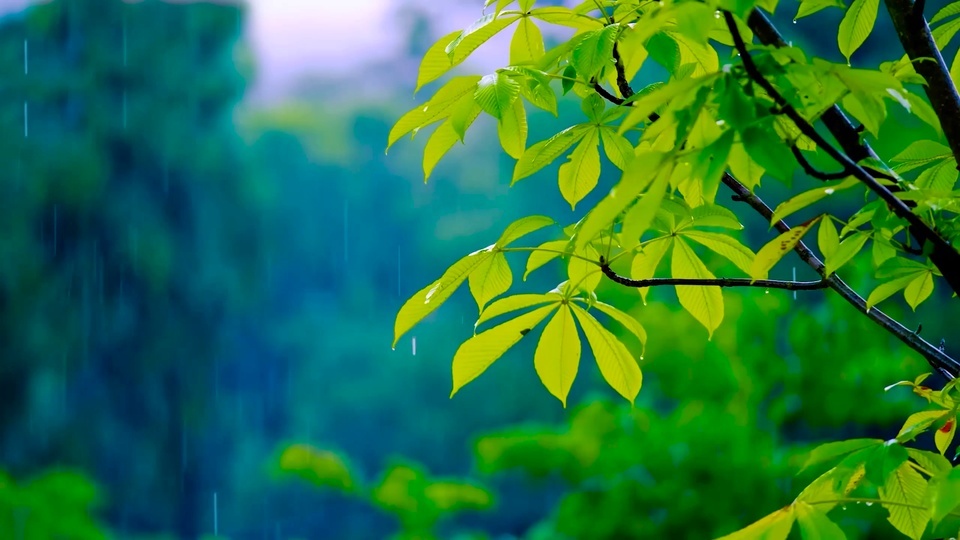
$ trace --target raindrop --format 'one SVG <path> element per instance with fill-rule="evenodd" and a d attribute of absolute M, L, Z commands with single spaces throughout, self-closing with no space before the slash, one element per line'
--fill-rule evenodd
<path fill-rule="evenodd" d="M 24 53 L 24 75 L 28 74 L 28 42 L 25 38 L 23 45 Z"/>
<path fill-rule="evenodd" d="M 345 264 L 348 260 L 348 202 L 344 200 L 343 221 L 343 254 Z"/>
<path fill-rule="evenodd" d="M 796 268 L 794 265 L 793 270 L 793 281 L 795 282 L 797 281 Z M 795 301 L 797 298 L 797 292 L 795 289 L 793 292 L 793 297 Z"/>
<path fill-rule="evenodd" d="M 412 348 L 412 355 L 415 356 L 417 348 L 416 347 L 416 337 L 413 337 L 411 342 Z"/>
<path fill-rule="evenodd" d="M 793 24 L 797 24 L 797 19 L 794 19 L 793 22 Z"/>
<path fill-rule="evenodd" d="M 398 244 L 397 249 L 397 296 L 401 298 L 401 248 Z"/>
<path fill-rule="evenodd" d="M 24 118 L 24 138 L 28 138 L 28 104 L 25 99 L 23 106 Z"/>
<path fill-rule="evenodd" d="M 842 505 L 841 508 L 842 510 L 846 510 L 847 508 L 847 506 L 846 505 Z"/>
<path fill-rule="evenodd" d="M 867 506 L 872 506 L 873 504 L 873 502 L 871 501 L 866 501 L 865 504 Z"/>
<path fill-rule="evenodd" d="M 835 191 L 835 189 L 831 188 L 827 188 L 823 191 L 826 195 L 830 195 L 834 193 Z"/>
<path fill-rule="evenodd" d="M 769 288 L 767 289 L 765 289 L 765 294 L 769 294 L 770 292 Z"/>
<path fill-rule="evenodd" d="M 214 536 L 218 536 L 218 509 L 217 492 L 213 492 L 213 526 Z"/>

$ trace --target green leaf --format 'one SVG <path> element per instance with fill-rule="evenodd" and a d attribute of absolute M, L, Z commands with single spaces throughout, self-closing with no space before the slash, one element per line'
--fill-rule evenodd
<path fill-rule="evenodd" d="M 544 40 L 541 31 L 533 21 L 528 17 L 523 17 L 519 23 L 511 41 L 510 48 L 510 55 L 509 60 L 511 65 L 517 65 L 535 62 L 543 56 L 545 51 Z"/>
<path fill-rule="evenodd" d="M 643 95 L 634 101 L 630 112 L 621 123 L 618 133 L 622 134 L 639 123 L 647 121 L 650 115 L 663 105 L 678 97 L 687 95 L 716 78 L 717 74 L 710 74 L 703 77 L 678 79 L 670 82 L 649 93 Z"/>
<path fill-rule="evenodd" d="M 692 240 L 702 245 L 729 260 L 745 273 L 749 274 L 751 270 L 755 255 L 750 249 L 731 236 L 725 234 L 712 232 L 687 229 L 679 233 L 681 237 Z"/>
<path fill-rule="evenodd" d="M 943 160 L 926 169 L 920 173 L 915 182 L 916 187 L 926 190 L 945 192 L 951 190 L 956 182 L 958 177 L 958 171 L 956 166 L 956 162 L 952 157 Z"/>
<path fill-rule="evenodd" d="M 904 290 L 904 296 L 907 302 L 915 312 L 917 306 L 929 297 L 934 289 L 933 276 L 932 272 L 928 271 L 916 277 L 908 284 Z"/>
<path fill-rule="evenodd" d="M 503 323 L 470 338 L 461 345 L 455 354 L 452 367 L 453 379 L 451 398 L 458 390 L 481 374 L 495 361 L 557 308 L 554 304 L 542 307 Z"/>
<path fill-rule="evenodd" d="M 533 271 L 561 255 L 555 251 L 564 252 L 569 243 L 567 240 L 556 240 L 546 242 L 537 247 L 539 249 L 550 250 L 552 251 L 532 251 L 528 257 L 525 272 L 523 278 L 524 282 L 528 275 Z"/>
<path fill-rule="evenodd" d="M 577 73 L 575 69 L 572 65 L 568 65 L 563 72 L 563 77 L 561 80 L 561 86 L 564 96 L 571 91 L 577 83 Z"/>
<path fill-rule="evenodd" d="M 843 0 L 801 0 L 800 5 L 794 19 L 794 21 L 813 14 L 823 9 L 830 7 L 837 7 L 842 9 L 847 8 Z"/>
<path fill-rule="evenodd" d="M 846 540 L 845 534 L 841 528 L 827 517 L 826 513 L 805 502 L 799 501 L 795 504 L 797 519 L 803 540 Z"/>
<path fill-rule="evenodd" d="M 499 13 L 485 15 L 475 21 L 446 46 L 445 51 L 451 62 L 451 67 L 464 60 L 481 45 L 495 35 L 515 21 L 519 19 L 520 15 L 513 15 L 505 17 L 499 17 Z"/>
<path fill-rule="evenodd" d="M 905 149 L 890 160 L 895 164 L 893 168 L 896 172 L 901 174 L 934 162 L 952 158 L 952 153 L 950 148 L 936 141 L 924 140 L 919 140 L 912 143 Z"/>
<path fill-rule="evenodd" d="M 795 159 L 787 146 L 780 137 L 771 129 L 754 126 L 740 133 L 747 155 L 768 173 L 781 181 L 789 183 L 792 179 L 796 166 Z"/>
<path fill-rule="evenodd" d="M 760 184 L 764 170 L 762 166 L 751 158 L 743 144 L 734 144 L 731 148 L 728 158 L 728 164 L 731 171 L 736 178 L 748 188 L 752 190 Z"/>
<path fill-rule="evenodd" d="M 453 67 L 449 57 L 446 52 L 447 46 L 453 42 L 461 33 L 461 31 L 455 31 L 442 37 L 427 50 L 420 64 L 416 88 L 418 90 L 427 83 L 437 79 Z"/>
<path fill-rule="evenodd" d="M 488 248 L 474 252 L 464 257 L 449 267 L 439 279 L 416 293 L 406 301 L 399 311 L 395 323 L 395 337 L 393 343 L 394 348 L 399 338 L 448 299 L 453 293 L 468 277 L 474 271 L 495 254 Z"/>
<path fill-rule="evenodd" d="M 943 456 L 936 453 L 913 448 L 907 448 L 908 456 L 919 465 L 934 475 L 939 475 L 948 471 L 952 468 L 950 462 Z"/>
<path fill-rule="evenodd" d="M 442 123 L 431 135 L 424 148 L 423 163 L 424 177 L 425 183 L 438 162 L 455 144 L 458 140 L 462 140 L 461 134 L 458 134 L 451 118 Z M 464 122 L 463 129 L 468 128 L 480 113 L 480 107 L 472 104 Z"/>
<path fill-rule="evenodd" d="M 907 286 L 916 278 L 912 275 L 902 276 L 882 284 L 875 288 L 868 297 L 866 301 L 867 310 L 871 308 Z"/>
<path fill-rule="evenodd" d="M 876 20 L 880 0 L 854 0 L 841 21 L 838 32 L 838 42 L 840 50 L 849 63 L 852 55 L 866 40 L 872 31 Z"/>
<path fill-rule="evenodd" d="M 559 295 L 554 293 L 546 294 L 520 294 L 507 297 L 498 300 L 492 303 L 483 310 L 475 324 L 475 328 L 488 321 L 501 315 L 529 307 L 549 302 L 557 304 L 561 299 Z"/>
<path fill-rule="evenodd" d="M 702 150 L 696 153 L 696 163 L 693 170 L 694 181 L 699 183 L 701 199 L 696 201 L 688 199 L 691 205 L 713 204 L 718 190 L 721 178 L 725 171 L 730 150 L 734 141 L 735 132 L 727 129 L 718 139 Z"/>
<path fill-rule="evenodd" d="M 598 130 L 592 129 L 582 138 L 579 144 L 570 155 L 567 162 L 561 165 L 559 171 L 559 188 L 565 200 L 571 205 L 571 209 L 575 209 L 575 205 L 593 190 L 597 185 L 600 173 L 599 140 Z"/>
<path fill-rule="evenodd" d="M 498 136 L 502 147 L 506 153 L 515 159 L 519 159 L 525 151 L 528 128 L 526 115 L 522 100 L 516 99 L 510 107 L 503 111 L 502 116 L 498 123 Z"/>
<path fill-rule="evenodd" d="M 924 503 L 925 494 L 927 483 L 920 474 L 909 463 L 904 463 L 889 476 L 883 486 L 878 489 L 881 501 L 905 504 L 912 506 L 890 505 L 883 506 L 889 511 L 888 521 L 900 532 L 915 540 L 920 540 L 927 525 L 931 518 L 930 511 Z"/>
<path fill-rule="evenodd" d="M 647 333 L 640 323 L 633 317 L 626 313 L 608 304 L 598 301 L 593 303 L 593 308 L 597 309 L 614 320 L 634 335 L 639 340 L 642 345 L 645 345 L 647 340 Z"/>
<path fill-rule="evenodd" d="M 635 280 L 643 280 L 653 278 L 657 268 L 662 260 L 668 249 L 672 246 L 672 242 L 669 237 L 662 237 L 650 241 L 645 245 L 642 252 L 636 254 L 632 262 L 631 271 L 631 278 Z M 649 288 L 639 288 L 638 290 L 645 305 L 646 298 Z"/>
<path fill-rule="evenodd" d="M 497 72 L 484 76 L 477 84 L 477 88 L 474 95 L 477 104 L 486 112 L 498 120 L 502 119 L 506 111 L 512 107 L 520 92 L 520 82 L 502 72 Z"/>
<path fill-rule="evenodd" d="M 522 237 L 526 235 L 549 226 L 557 224 L 554 220 L 546 216 L 536 215 L 520 218 L 509 225 L 500 236 L 495 245 L 501 248 L 505 247 Z"/>
<path fill-rule="evenodd" d="M 692 63 L 696 66 L 690 75 L 695 77 L 715 73 L 719 70 L 719 58 L 717 52 L 712 46 L 705 42 L 699 42 L 678 32 L 667 31 L 663 33 L 676 42 L 679 53 L 679 61 L 681 66 Z"/>
<path fill-rule="evenodd" d="M 935 444 L 938 450 L 942 454 L 946 454 L 947 450 L 952 443 L 956 432 L 956 415 L 953 415 L 954 417 L 947 420 L 944 426 L 940 427 L 934 432 Z"/>
<path fill-rule="evenodd" d="M 669 176 L 666 169 L 662 169 L 647 191 L 642 196 L 638 202 L 633 205 L 624 217 L 622 225 L 621 241 L 623 249 L 627 251 L 633 251 L 640 242 L 641 238 L 650 226 L 665 196 L 669 182 Z"/>
<path fill-rule="evenodd" d="M 599 131 L 605 154 L 610 161 L 615 166 L 621 170 L 625 170 L 627 164 L 634 156 L 635 150 L 632 144 L 624 137 L 616 132 L 616 130 L 608 126 L 600 126 Z"/>
<path fill-rule="evenodd" d="M 590 212 L 585 218 L 576 238 L 577 247 L 582 247 L 594 239 L 597 234 L 609 227 L 610 223 L 619 216 L 622 211 L 635 200 L 637 196 L 655 180 L 654 174 L 663 174 L 662 170 L 658 172 L 664 155 L 656 152 L 644 152 L 634 158 L 623 173 L 621 180 Z M 657 176 L 656 181 L 662 185 L 666 183 Z"/>
<path fill-rule="evenodd" d="M 692 220 L 691 225 L 694 227 L 716 227 L 737 230 L 743 229 L 743 225 L 739 221 L 735 214 L 725 207 L 713 204 L 706 204 L 695 207 L 691 211 Z"/>
<path fill-rule="evenodd" d="M 792 214 L 840 191 L 857 185 L 860 182 L 855 178 L 851 177 L 839 182 L 831 183 L 824 187 L 819 187 L 799 194 L 789 199 L 778 205 L 770 221 L 771 225 Z"/>
<path fill-rule="evenodd" d="M 545 140 L 530 146 L 519 159 L 515 167 L 511 185 L 519 180 L 531 175 L 552 162 L 582 138 L 588 131 L 594 129 L 590 126 L 576 125 L 568 128 Z"/>
<path fill-rule="evenodd" d="M 560 400 L 566 408 L 567 398 L 572 384 L 576 377 L 581 353 L 581 343 L 569 305 L 562 305 L 545 327 L 537 346 L 534 357 L 534 364 L 538 375 L 549 392 Z"/>
<path fill-rule="evenodd" d="M 832 442 L 820 445 L 811 451 L 801 471 L 806 470 L 815 465 L 847 455 L 857 451 L 872 447 L 878 447 L 885 442 L 879 439 L 851 439 L 842 441 Z"/>
<path fill-rule="evenodd" d="M 790 230 L 781 234 L 775 239 L 763 246 L 757 254 L 750 272 L 751 277 L 755 279 L 766 279 L 770 270 L 787 253 L 792 250 L 807 232 L 821 217 L 818 217 L 812 220 L 797 226 Z"/>
<path fill-rule="evenodd" d="M 960 14 L 960 2 L 954 1 L 942 8 L 930 19 L 929 24 L 932 25 L 940 21 L 958 14 Z"/>
<path fill-rule="evenodd" d="M 642 383 L 642 375 L 638 365 L 624 344 L 579 306 L 571 305 L 574 314 L 586 336 L 602 375 L 609 385 L 632 404 L 638 394 Z"/>
<path fill-rule="evenodd" d="M 588 244 L 581 249 L 576 249 L 575 253 L 585 258 L 575 257 L 571 257 L 568 263 L 568 272 L 569 284 L 587 292 L 592 292 L 599 284 L 602 278 L 602 274 L 598 265 L 588 261 L 598 261 L 600 256 L 594 247 Z"/>
<path fill-rule="evenodd" d="M 403 136 L 415 130 L 450 116 L 459 105 L 462 99 L 474 92 L 480 78 L 476 76 L 463 76 L 453 78 L 437 91 L 433 97 L 424 104 L 413 109 L 404 114 L 396 123 L 391 130 L 388 137 L 388 148 Z"/>
<path fill-rule="evenodd" d="M 482 311 L 484 306 L 495 297 L 505 293 L 512 284 L 512 273 L 503 253 L 498 251 L 494 255 L 479 265 L 469 276 L 469 288 L 478 305 L 478 310 Z"/>
<path fill-rule="evenodd" d="M 829 216 L 825 216 L 821 222 L 818 233 L 818 244 L 821 252 L 824 258 L 832 257 L 836 252 L 839 247 L 839 236 L 833 222 L 833 218 Z"/>
<path fill-rule="evenodd" d="M 960 505 L 960 469 L 953 468 L 932 478 L 929 484 L 929 492 L 933 520 L 938 523 Z"/>
<path fill-rule="evenodd" d="M 723 319 L 724 311 L 723 297 L 719 287 L 677 285 L 676 291 L 681 305 L 707 329 L 710 338 Z M 681 278 L 714 279 L 713 275 L 696 255 L 686 242 L 681 239 L 675 239 L 671 267 L 672 278 Z"/>
<path fill-rule="evenodd" d="M 745 528 L 720 538 L 717 540 L 785 540 L 787 539 L 796 517 L 794 509 L 794 505 L 790 505 L 770 514 L 758 521 Z"/>
<path fill-rule="evenodd" d="M 595 77 L 606 64 L 612 62 L 612 54 L 618 30 L 618 25 L 610 25 L 598 30 L 589 31 L 578 45 L 572 51 L 570 57 L 571 64 L 582 78 L 589 81 Z"/>
<path fill-rule="evenodd" d="M 825 273 L 828 278 L 831 275 L 846 264 L 861 251 L 867 241 L 870 237 L 869 233 L 860 231 L 844 239 L 838 246 L 834 253 L 829 256 L 825 256 Z"/>

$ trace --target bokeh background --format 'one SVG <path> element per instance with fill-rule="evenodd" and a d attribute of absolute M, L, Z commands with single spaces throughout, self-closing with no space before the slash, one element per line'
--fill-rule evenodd
<path fill-rule="evenodd" d="M 0 538 L 270 538 L 707 538 L 734 530 L 790 501 L 810 474 L 796 475 L 810 445 L 843 437 L 892 436 L 905 415 L 923 405 L 905 391 L 882 392 L 885 385 L 927 371 L 921 360 L 826 292 L 726 291 L 727 319 L 711 341 L 668 290 L 653 290 L 645 306 L 635 292 L 604 284 L 599 294 L 642 320 L 650 335 L 640 399 L 632 409 L 605 387 L 587 352 L 567 410 L 541 387 L 532 365 L 532 343 L 522 344 L 450 400 L 450 361 L 459 343 L 471 334 L 477 307 L 464 290 L 391 349 L 393 318 L 401 303 L 463 254 L 490 244 L 509 221 L 532 212 L 578 220 L 557 192 L 554 166 L 508 190 L 512 161 L 498 150 L 493 124 L 481 122 L 424 184 L 420 161 L 423 136 L 384 152 L 390 124 L 432 90 L 413 96 L 418 58 L 436 38 L 479 17 L 482 0 L 266 0 L 212 3 L 102 0 L 4 1 L 0 10 Z M 819 56 L 840 60 L 834 36 L 839 9 L 790 24 L 796 6 L 784 1 L 777 20 L 789 39 Z M 888 310 L 932 340 L 947 337 L 958 310 L 941 294 L 914 313 L 893 301 Z M 901 55 L 882 9 L 877 31 L 855 61 L 871 67 Z M 852 536 L 884 537 L 892 532 L 878 508 L 850 508 L 843 522 Z M 876 147 L 887 155 L 924 131 L 918 122 L 894 111 Z M 531 143 L 573 123 L 579 104 L 566 98 L 559 119 L 531 110 Z M 495 39 L 461 71 L 487 72 L 506 61 L 506 39 Z M 549 266 L 532 275 L 520 289 L 546 291 L 564 278 L 561 267 Z M 869 260 L 844 275 L 863 292 L 871 288 Z M 748 241 L 755 246 L 769 239 L 765 225 L 747 215 Z M 852 214 L 859 201 L 855 197 L 832 202 L 836 215 Z M 762 189 L 772 202 L 784 198 L 787 188 L 768 181 Z M 735 275 L 735 268 L 716 259 L 717 274 Z"/>

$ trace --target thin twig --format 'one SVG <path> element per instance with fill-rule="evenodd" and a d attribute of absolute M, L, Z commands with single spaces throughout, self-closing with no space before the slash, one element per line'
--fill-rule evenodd
<path fill-rule="evenodd" d="M 625 101 L 606 90 L 603 86 L 596 82 L 594 82 L 593 85 L 594 90 L 602 97 L 607 100 L 616 105 L 623 105 Z"/>
<path fill-rule="evenodd" d="M 834 173 L 827 173 L 819 171 L 813 167 L 798 148 L 794 145 L 790 147 L 796 160 L 808 175 L 821 180 L 834 180 L 846 178 L 850 175 L 846 171 L 842 171 Z"/>
<path fill-rule="evenodd" d="M 605 276 L 617 283 L 631 288 L 644 288 L 660 286 L 678 286 L 735 287 L 753 287 L 769 289 L 780 289 L 792 291 L 803 290 L 816 290 L 828 288 L 830 284 L 825 280 L 805 282 L 772 280 L 752 280 L 748 278 L 718 278 L 710 279 L 688 278 L 655 278 L 636 280 L 628 278 L 617 273 L 604 263 L 601 268 Z"/>

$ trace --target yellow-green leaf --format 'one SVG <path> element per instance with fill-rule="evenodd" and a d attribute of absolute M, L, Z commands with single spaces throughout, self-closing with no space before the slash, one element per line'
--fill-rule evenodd
<path fill-rule="evenodd" d="M 726 234 L 687 229 L 678 233 L 683 237 L 694 241 L 704 246 L 734 263 L 739 268 L 749 275 L 755 256 L 755 254 L 747 247 L 734 238 Z"/>
<path fill-rule="evenodd" d="M 515 159 L 519 159 L 522 155 L 525 149 L 528 130 L 527 118 L 523 104 L 522 99 L 516 99 L 511 106 L 504 110 L 500 119 L 497 124 L 498 132 L 498 136 L 502 147 L 506 153 Z"/>
<path fill-rule="evenodd" d="M 945 455 L 947 450 L 952 442 L 956 432 L 956 418 L 949 418 L 945 425 L 935 431 L 934 436 L 936 446 L 941 455 Z"/>
<path fill-rule="evenodd" d="M 842 9 L 846 7 L 842 0 L 801 0 L 800 5 L 796 14 L 794 17 L 794 21 L 813 14 L 827 7 L 837 7 Z"/>
<path fill-rule="evenodd" d="M 806 191 L 791 198 L 778 205 L 770 221 L 771 224 L 781 220 L 792 214 L 840 191 L 857 185 L 859 181 L 852 177 L 840 182 Z"/>
<path fill-rule="evenodd" d="M 678 32 L 666 31 L 665 35 L 674 40 L 678 47 L 680 55 L 680 65 L 691 63 L 696 66 L 690 75 L 695 77 L 717 72 L 719 68 L 719 58 L 715 49 L 708 43 L 704 43 L 698 42 Z"/>
<path fill-rule="evenodd" d="M 838 31 L 838 42 L 840 50 L 849 63 L 852 55 L 866 40 L 872 31 L 876 20 L 880 0 L 854 0 L 841 22 Z"/>
<path fill-rule="evenodd" d="M 777 238 L 768 243 L 759 250 L 750 271 L 751 277 L 755 279 L 766 279 L 770 270 L 787 253 L 792 250 L 807 232 L 820 218 L 820 216 L 809 222 L 799 225 L 788 231 L 779 235 Z"/>
<path fill-rule="evenodd" d="M 483 110 L 495 118 L 500 120 L 513 105 L 520 93 L 520 83 L 514 78 L 501 71 L 482 77 L 477 84 L 474 98 Z"/>
<path fill-rule="evenodd" d="M 897 292 L 903 289 L 914 280 L 916 276 L 912 274 L 905 276 L 901 276 L 887 282 L 881 284 L 873 290 L 867 299 L 866 304 L 868 310 Z"/>
<path fill-rule="evenodd" d="M 930 501 L 933 512 L 933 519 L 937 522 L 939 522 L 950 513 L 955 510 L 960 503 L 960 469 L 954 468 L 949 468 L 931 479 L 929 486 L 929 491 Z"/>
<path fill-rule="evenodd" d="M 545 327 L 537 346 L 534 357 L 534 364 L 537 372 L 542 382 L 549 392 L 560 400 L 564 407 L 572 384 L 576 377 L 581 353 L 581 342 L 569 306 L 563 304 Z"/>
<path fill-rule="evenodd" d="M 561 165 L 559 171 L 559 187 L 562 195 L 572 208 L 596 187 L 600 173 L 599 142 L 598 131 L 594 129 L 589 131 L 581 140 L 579 144 L 570 155 L 567 162 Z"/>
<path fill-rule="evenodd" d="M 934 287 L 933 276 L 932 272 L 928 271 L 916 277 L 904 288 L 904 297 L 913 310 L 921 303 L 929 297 L 933 291 Z"/>
<path fill-rule="evenodd" d="M 459 286 L 467 279 L 469 275 L 492 256 L 493 252 L 488 248 L 467 255 L 449 267 L 439 279 L 416 293 L 404 303 L 397 315 L 395 323 L 395 335 L 393 344 L 394 348 L 399 338 L 448 299 Z"/>
<path fill-rule="evenodd" d="M 805 502 L 799 501 L 794 504 L 797 519 L 803 540 L 845 540 L 846 536 L 842 529 L 828 518 L 826 513 L 819 509 Z"/>
<path fill-rule="evenodd" d="M 462 98 L 468 96 L 475 91 L 480 77 L 474 76 L 462 76 L 453 78 L 437 91 L 433 97 L 422 105 L 418 106 L 404 114 L 392 128 L 388 136 L 388 148 L 400 138 L 409 133 L 451 115 L 460 103 Z"/>
<path fill-rule="evenodd" d="M 870 237 L 869 233 L 862 231 L 858 231 L 840 242 L 836 250 L 829 256 L 825 256 L 825 272 L 828 277 L 847 263 L 861 251 L 866 242 Z"/>
<path fill-rule="evenodd" d="M 818 244 L 821 252 L 825 258 L 829 258 L 835 253 L 839 246 L 839 236 L 833 223 L 833 219 L 829 216 L 825 216 L 821 222 L 818 233 Z"/>
<path fill-rule="evenodd" d="M 460 138 L 453 125 L 452 120 L 449 119 L 444 122 L 433 132 L 425 145 L 423 159 L 424 181 L 426 182 L 439 160 L 451 149 Z M 479 106 L 473 104 L 465 119 L 465 123 L 464 128 L 469 127 L 479 114 L 480 110 Z"/>
<path fill-rule="evenodd" d="M 549 305 L 519 316 L 494 327 L 470 338 L 459 347 L 454 357 L 452 368 L 453 378 L 453 385 L 451 396 L 455 395 L 458 390 L 484 372 L 488 367 L 514 345 L 534 327 L 544 320 L 557 306 Z"/>
<path fill-rule="evenodd" d="M 676 97 L 686 95 L 714 79 L 717 74 L 709 74 L 701 77 L 690 77 L 674 80 L 653 91 L 643 95 L 634 101 L 630 112 L 621 123 L 618 133 L 622 134 L 639 123 L 647 121 L 648 117 L 660 107 L 666 104 Z"/>
<path fill-rule="evenodd" d="M 927 525 L 931 518 L 930 511 L 925 503 L 925 495 L 927 483 L 921 475 L 908 463 L 904 463 L 888 476 L 884 485 L 878 489 L 881 501 L 885 502 L 902 503 L 898 505 L 884 505 L 889 513 L 888 521 L 900 532 L 915 540 L 920 540 Z"/>
<path fill-rule="evenodd" d="M 932 425 L 939 420 L 945 417 L 948 411 L 940 410 L 933 411 L 923 411 L 911 414 L 905 421 L 900 431 L 898 432 L 897 439 L 901 441 L 905 441 L 913 439 L 919 434 L 925 431 Z"/>
<path fill-rule="evenodd" d="M 527 260 L 525 272 L 523 277 L 524 281 L 529 274 L 534 270 L 542 266 L 548 262 L 560 256 L 565 250 L 569 243 L 566 239 L 546 242 L 538 246 L 537 250 L 531 252 Z"/>
<path fill-rule="evenodd" d="M 650 241 L 643 247 L 643 251 L 636 254 L 632 262 L 631 271 L 631 278 L 637 280 L 649 279 L 654 277 L 657 268 L 662 260 L 668 249 L 672 246 L 672 242 L 669 237 L 661 237 Z M 640 288 L 638 290 L 645 305 L 649 288 Z"/>
<path fill-rule="evenodd" d="M 621 235 L 622 248 L 627 251 L 632 251 L 639 245 L 642 237 L 653 221 L 666 193 L 670 178 L 669 168 L 662 168 L 649 188 L 625 215 L 623 219 Z"/>
<path fill-rule="evenodd" d="M 503 253 L 498 251 L 477 267 L 469 276 L 469 288 L 478 305 L 479 312 L 492 299 L 507 291 L 512 283 L 512 273 Z"/>
<path fill-rule="evenodd" d="M 461 31 L 455 31 L 442 37 L 427 50 L 420 64 L 416 88 L 417 91 L 424 85 L 438 78 L 448 71 L 452 66 L 450 59 L 445 51 L 448 45 L 461 34 Z"/>
<path fill-rule="evenodd" d="M 638 321 L 628 314 L 608 304 L 598 301 L 593 303 L 593 308 L 598 310 L 610 317 L 629 331 L 645 346 L 647 337 L 646 331 Z"/>
<path fill-rule="evenodd" d="M 624 344 L 583 309 L 575 305 L 571 305 L 574 315 L 582 328 L 590 346 L 602 375 L 609 385 L 632 404 L 638 394 L 642 383 L 642 375 L 638 365 Z"/>
<path fill-rule="evenodd" d="M 568 276 L 570 285 L 591 293 L 599 284 L 602 278 L 602 274 L 599 266 L 589 261 L 598 261 L 600 256 L 594 247 L 588 244 L 581 249 L 578 249 L 573 252 L 585 258 L 575 257 L 571 257 L 568 263 Z"/>
<path fill-rule="evenodd" d="M 743 144 L 735 144 L 731 147 L 728 159 L 728 164 L 734 176 L 750 190 L 759 185 L 765 169 L 750 157 Z"/>
<path fill-rule="evenodd" d="M 511 185 L 519 180 L 531 175 L 552 162 L 594 128 L 590 126 L 576 125 L 568 128 L 543 141 L 536 143 L 525 150 L 515 166 Z"/>
<path fill-rule="evenodd" d="M 530 63 L 537 61 L 543 56 L 545 51 L 543 35 L 537 25 L 528 17 L 522 17 L 519 23 L 511 41 L 509 61 L 511 65 L 516 65 Z"/>
<path fill-rule="evenodd" d="M 717 540 L 786 540 L 792 527 L 796 517 L 793 504 L 770 514 L 758 521 L 745 528 L 720 538 Z"/>
<path fill-rule="evenodd" d="M 609 126 L 600 126 L 600 134 L 604 151 L 607 157 L 615 166 L 621 170 L 625 170 L 627 163 L 633 158 L 635 150 L 632 144 L 623 136 L 618 134 L 615 129 Z"/>
<path fill-rule="evenodd" d="M 709 338 L 722 321 L 724 313 L 724 305 L 721 291 L 719 287 L 677 285 L 676 291 L 681 305 L 702 324 L 707 328 Z M 715 279 L 713 275 L 685 241 L 677 237 L 674 242 L 671 266 L 672 278 Z"/>
<path fill-rule="evenodd" d="M 546 294 L 520 294 L 507 297 L 498 300 L 492 303 L 483 310 L 475 324 L 475 328 L 487 321 L 504 314 L 541 304 L 550 302 L 558 304 L 562 297 L 554 293 Z"/>
<path fill-rule="evenodd" d="M 509 225 L 500 236 L 495 245 L 502 248 L 507 246 L 513 242 L 526 235 L 556 223 L 553 219 L 546 216 L 537 215 L 520 218 Z"/>

